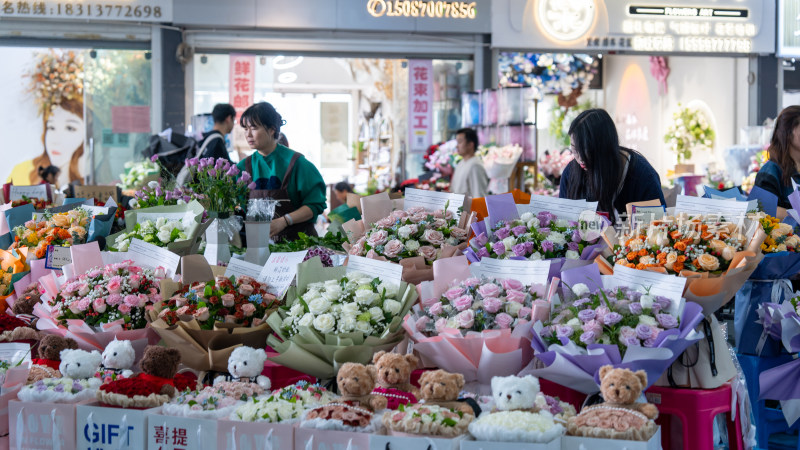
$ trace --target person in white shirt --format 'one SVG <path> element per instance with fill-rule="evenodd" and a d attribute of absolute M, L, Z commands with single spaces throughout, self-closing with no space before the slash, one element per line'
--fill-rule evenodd
<path fill-rule="evenodd" d="M 456 166 L 453 174 L 451 180 L 450 192 L 454 193 L 467 195 L 474 198 L 487 196 L 488 178 L 481 159 L 474 156 L 478 145 L 478 137 L 476 131 L 470 128 L 465 128 L 456 131 L 457 153 L 463 158 Z"/>

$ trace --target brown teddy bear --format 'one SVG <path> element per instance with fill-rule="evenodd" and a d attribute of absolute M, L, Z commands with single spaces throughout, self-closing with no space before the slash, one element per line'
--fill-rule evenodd
<path fill-rule="evenodd" d="M 341 422 L 342 428 L 353 427 L 360 428 L 369 426 L 373 417 L 373 412 L 386 408 L 387 402 L 385 397 L 371 394 L 377 378 L 374 367 L 356 363 L 345 363 L 340 368 L 337 375 L 337 383 L 341 397 L 333 403 L 312 410 L 306 415 L 304 425 L 312 427 L 334 429 L 328 421 Z"/>
<path fill-rule="evenodd" d="M 31 316 L 33 313 L 35 305 L 41 302 L 41 295 L 38 289 L 38 283 L 33 283 L 26 288 L 26 289 L 15 301 L 12 307 L 12 311 L 16 316 L 25 315 Z"/>
<path fill-rule="evenodd" d="M 139 363 L 142 373 L 130 378 L 120 379 L 102 385 L 97 392 L 97 397 L 102 403 L 129 408 L 146 408 L 155 407 L 167 402 L 178 392 L 190 388 L 196 388 L 196 380 L 190 376 L 176 373 L 182 357 L 177 349 L 151 345 L 146 347 L 142 359 Z"/>
<path fill-rule="evenodd" d="M 62 350 L 69 349 L 78 349 L 78 345 L 75 340 L 55 335 L 47 335 L 40 340 L 38 348 L 39 358 L 32 359 L 32 364 L 27 383 L 30 384 L 45 378 L 60 378 L 59 366 L 61 362 L 60 354 Z"/>
<path fill-rule="evenodd" d="M 649 440 L 656 432 L 658 428 L 654 421 L 658 416 L 658 411 L 654 404 L 646 403 L 636 403 L 639 396 L 647 385 L 647 374 L 642 370 L 635 372 L 628 369 L 614 368 L 610 364 L 600 368 L 601 392 L 605 401 L 601 404 L 584 408 L 577 416 L 569 419 L 567 426 L 567 431 L 569 435 L 599 438 L 645 441 Z"/>
<path fill-rule="evenodd" d="M 389 409 L 396 409 L 401 405 L 416 403 L 420 391 L 410 383 L 411 373 L 418 365 L 418 358 L 412 354 L 403 355 L 381 351 L 373 355 L 373 362 L 377 375 L 377 382 L 372 394 L 383 396 L 387 399 Z"/>
<path fill-rule="evenodd" d="M 419 380 L 420 384 L 420 389 L 419 391 L 421 399 L 420 403 L 434 404 L 443 407 L 461 411 L 465 414 L 476 415 L 474 409 L 466 403 L 458 401 L 459 394 L 464 385 L 464 377 L 460 374 L 450 373 L 440 369 L 423 373 Z"/>

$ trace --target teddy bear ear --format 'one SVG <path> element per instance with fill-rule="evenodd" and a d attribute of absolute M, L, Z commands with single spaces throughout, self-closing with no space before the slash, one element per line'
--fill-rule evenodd
<path fill-rule="evenodd" d="M 427 382 L 427 380 L 432 372 L 433 371 L 424 371 L 421 375 L 419 379 L 419 381 L 420 385 L 421 385 Z"/>
<path fill-rule="evenodd" d="M 605 376 L 614 368 L 610 365 L 605 365 L 607 366 L 602 366 L 599 370 L 599 377 L 601 381 L 605 378 Z"/>
<path fill-rule="evenodd" d="M 372 362 L 374 364 L 376 364 L 385 353 L 386 355 L 386 352 L 384 351 L 379 351 L 373 355 Z"/>
<path fill-rule="evenodd" d="M 375 366 L 371 365 L 366 365 L 368 366 L 365 366 L 369 374 L 373 381 L 377 379 L 378 378 L 377 373 L 377 369 Z"/>
<path fill-rule="evenodd" d="M 647 385 L 647 375 L 645 371 L 643 370 L 639 370 L 634 373 L 637 378 L 639 379 L 641 386 L 642 390 L 644 390 Z"/>
<path fill-rule="evenodd" d="M 459 390 L 463 389 L 465 381 L 463 375 L 459 373 L 460 374 L 453 374 L 456 381 L 457 387 Z"/>
<path fill-rule="evenodd" d="M 408 362 L 411 367 L 412 370 L 416 369 L 418 365 L 419 361 L 419 360 L 416 355 L 410 354 L 408 354 L 404 356 L 407 362 Z"/>
<path fill-rule="evenodd" d="M 78 344 L 74 339 L 70 338 L 66 338 L 66 342 L 67 348 L 74 349 L 79 349 Z"/>
<path fill-rule="evenodd" d="M 541 390 L 540 389 L 540 386 L 539 379 L 536 377 L 532 375 L 527 375 L 522 379 L 526 382 L 537 391 Z"/>

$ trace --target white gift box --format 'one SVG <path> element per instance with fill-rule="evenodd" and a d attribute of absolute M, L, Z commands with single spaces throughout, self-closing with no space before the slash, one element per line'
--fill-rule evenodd
<path fill-rule="evenodd" d="M 495 442 L 471 440 L 462 440 L 460 450 L 562 450 L 562 439 L 560 436 L 547 443 L 512 442 Z"/>
<path fill-rule="evenodd" d="M 295 429 L 294 450 L 369 450 L 370 446 L 370 434 L 365 433 L 338 431 L 299 427 Z"/>
<path fill-rule="evenodd" d="M 371 435 L 369 449 L 372 450 L 458 450 L 462 442 L 467 437 L 463 435 L 453 438 L 438 438 L 423 436 L 407 436 L 385 435 Z"/>
<path fill-rule="evenodd" d="M 148 411 L 147 420 L 147 440 L 148 448 L 163 450 L 191 449 L 196 450 L 213 450 L 217 448 L 217 420 L 181 417 L 161 414 L 161 408 L 156 408 Z"/>
<path fill-rule="evenodd" d="M 276 424 L 265 422 L 246 422 L 227 420 L 220 420 L 218 424 L 217 437 L 217 448 L 222 449 L 251 450 L 294 449 L 294 435 L 295 427 L 290 424 Z"/>
<path fill-rule="evenodd" d="M 76 413 L 76 436 L 78 449 L 107 450 L 132 449 L 142 449 L 147 447 L 147 419 L 148 413 L 159 408 L 144 410 L 106 407 L 100 406 L 98 401 L 83 405 L 78 405 Z"/>
<path fill-rule="evenodd" d="M 661 450 L 661 430 L 660 426 L 654 436 L 648 442 L 640 441 L 620 440 L 591 438 L 572 436 L 564 436 L 562 439 L 562 450 Z"/>
<path fill-rule="evenodd" d="M 10 448 L 23 448 L 27 450 L 46 450 L 58 447 L 62 450 L 75 449 L 76 433 L 75 423 L 76 419 L 76 404 L 64 403 L 24 402 L 11 400 L 8 407 L 9 431 L 9 442 Z"/>

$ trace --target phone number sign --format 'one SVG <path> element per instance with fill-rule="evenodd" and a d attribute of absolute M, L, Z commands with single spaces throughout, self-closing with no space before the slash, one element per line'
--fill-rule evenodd
<path fill-rule="evenodd" d="M 106 21 L 157 22 L 173 22 L 173 5 L 172 0 L 141 0 L 119 1 L 109 0 L 101 1 L 83 0 L 67 1 L 26 1 L 0 1 L 0 19 L 9 18 L 58 19 L 72 19 Z"/>

